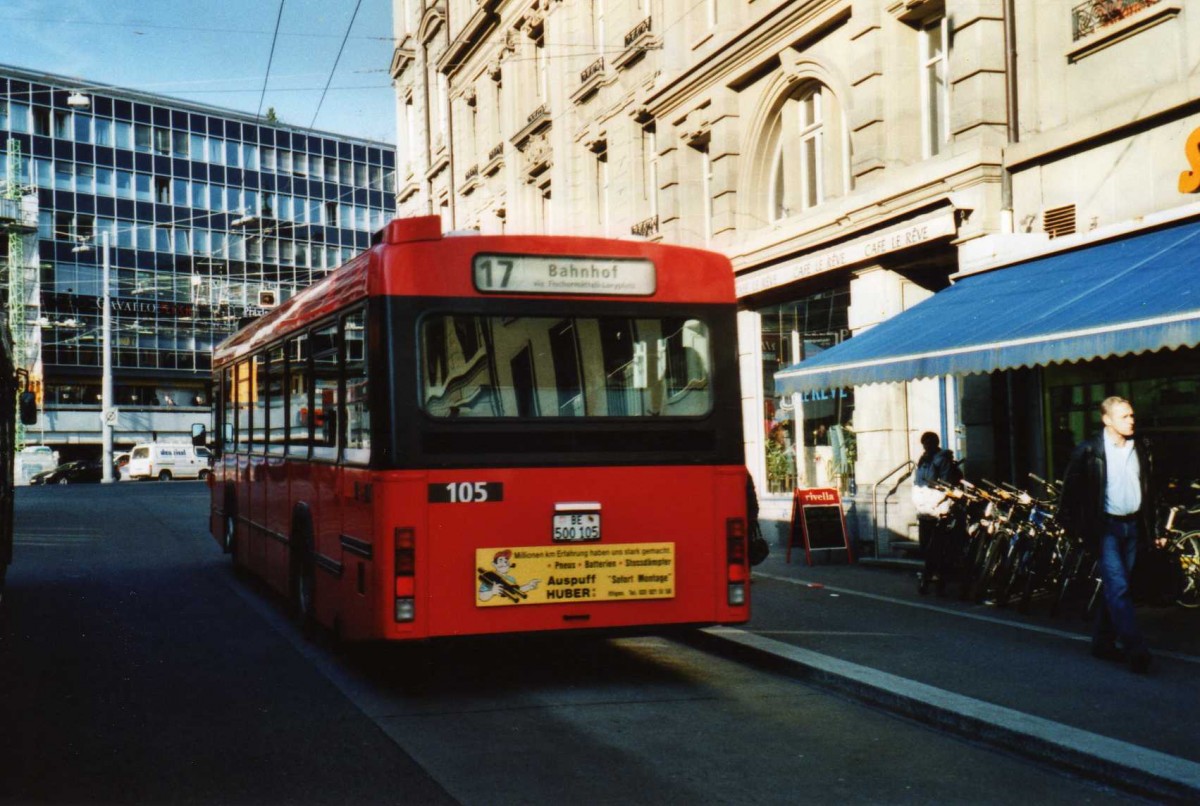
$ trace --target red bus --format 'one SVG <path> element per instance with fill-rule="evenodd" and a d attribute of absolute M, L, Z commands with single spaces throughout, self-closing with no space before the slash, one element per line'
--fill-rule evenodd
<path fill-rule="evenodd" d="M 226 340 L 214 350 L 214 454 L 210 530 L 234 561 L 289 597 L 300 619 L 329 627 L 346 640 L 392 640 L 555 630 L 617 630 L 746 622 L 749 614 L 745 485 L 733 279 L 730 263 L 720 255 L 688 248 L 594 238 L 442 235 L 439 217 L 396 219 L 376 235 L 374 246 Z"/>

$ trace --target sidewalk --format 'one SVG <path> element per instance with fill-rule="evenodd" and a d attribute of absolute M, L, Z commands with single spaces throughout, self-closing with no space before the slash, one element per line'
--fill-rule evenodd
<path fill-rule="evenodd" d="M 1196 801 L 1200 794 L 1200 609 L 1139 608 L 1139 618 L 1156 658 L 1149 675 L 1137 675 L 1121 664 L 1097 660 L 1090 655 L 1090 623 L 1082 619 L 1082 602 L 1069 603 L 1057 617 L 1048 616 L 1048 603 L 1035 601 L 1029 614 L 917 593 L 916 564 L 892 566 L 842 565 L 804 566 L 803 552 L 793 551 L 791 565 L 784 563 L 784 549 L 774 546 L 770 558 L 754 569 L 753 620 L 741 630 L 713 629 L 707 634 L 738 650 L 757 653 L 816 683 L 939 727 L 1152 797 Z"/>

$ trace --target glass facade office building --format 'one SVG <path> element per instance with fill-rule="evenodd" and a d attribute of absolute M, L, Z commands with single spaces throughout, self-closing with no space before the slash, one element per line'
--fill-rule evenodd
<path fill-rule="evenodd" d="M 256 315 L 312 282 L 369 245 L 371 236 L 395 211 L 395 149 L 392 145 L 274 123 L 236 112 L 56 76 L 0 67 L 0 149 L 16 142 L 20 161 L 0 160 L 0 184 L 16 183 L 39 201 L 40 316 L 46 407 L 99 404 L 102 278 L 101 233 L 109 233 L 115 405 L 127 407 L 204 405 L 212 347 L 235 330 L 241 318 Z M 7 242 L 0 242 L 7 267 Z"/>

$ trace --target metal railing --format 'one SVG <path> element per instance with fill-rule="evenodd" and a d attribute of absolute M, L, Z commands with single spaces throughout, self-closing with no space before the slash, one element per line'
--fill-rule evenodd
<path fill-rule="evenodd" d="M 631 226 L 631 234 L 643 237 L 649 237 L 659 232 L 659 220 L 657 215 L 653 215 Z"/>
<path fill-rule="evenodd" d="M 603 72 L 604 68 L 604 61 L 602 57 L 597 59 L 582 71 L 580 75 L 580 83 L 583 84 L 594 76 Z"/>
<path fill-rule="evenodd" d="M 542 118 L 546 117 L 549 111 L 547 105 L 543 103 L 527 115 L 527 125 L 531 124 Z"/>
<path fill-rule="evenodd" d="M 895 494 L 900 485 L 910 476 L 915 468 L 915 464 L 910 459 L 905 462 L 890 471 L 877 481 L 872 488 L 872 511 L 874 550 L 874 558 L 879 559 L 879 527 L 880 519 L 878 509 L 878 492 L 880 487 L 899 472 L 904 471 L 892 487 L 884 496 L 883 500 L 885 507 L 885 520 L 887 499 Z"/>
<path fill-rule="evenodd" d="M 652 26 L 652 19 L 649 15 L 628 32 L 624 38 L 624 44 L 626 48 L 630 47 L 641 35 L 650 31 Z"/>
<path fill-rule="evenodd" d="M 1146 8 L 1156 5 L 1160 0 L 1089 0 L 1076 6 L 1072 10 L 1073 40 L 1078 40 L 1093 33 L 1102 28 L 1119 22 Z"/>

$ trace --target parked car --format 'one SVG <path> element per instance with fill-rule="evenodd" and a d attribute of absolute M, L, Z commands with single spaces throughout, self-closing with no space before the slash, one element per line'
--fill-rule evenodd
<path fill-rule="evenodd" d="M 30 485 L 70 484 L 77 483 L 97 483 L 101 481 L 102 474 L 101 463 L 96 460 L 80 460 L 63 463 L 53 469 L 36 474 L 30 479 Z"/>
<path fill-rule="evenodd" d="M 113 455 L 113 464 L 114 468 L 113 475 L 115 481 L 125 481 L 130 480 L 129 470 L 130 452 L 120 452 Z"/>
<path fill-rule="evenodd" d="M 32 483 L 32 476 L 52 470 L 61 464 L 59 453 L 48 446 L 37 445 L 35 446 L 26 446 L 16 455 L 14 465 L 14 481 L 18 484 L 27 484 Z"/>

